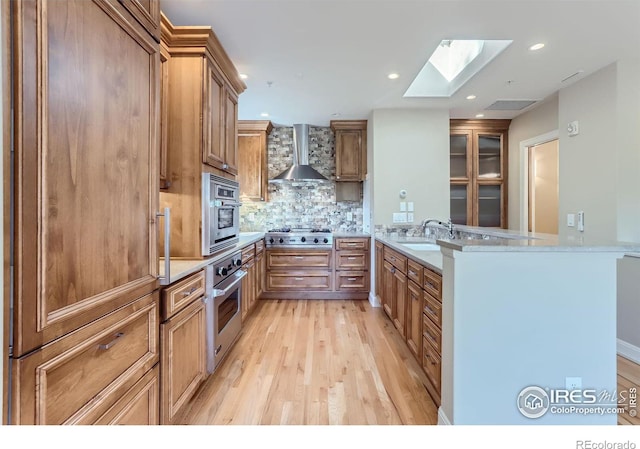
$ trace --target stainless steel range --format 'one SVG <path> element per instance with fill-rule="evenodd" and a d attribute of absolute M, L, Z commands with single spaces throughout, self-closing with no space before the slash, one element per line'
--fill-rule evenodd
<path fill-rule="evenodd" d="M 333 245 L 333 238 L 331 230 L 326 228 L 295 228 L 285 227 L 276 229 L 269 230 L 265 235 L 266 246 L 273 248 L 283 247 L 304 248 L 331 248 Z"/>

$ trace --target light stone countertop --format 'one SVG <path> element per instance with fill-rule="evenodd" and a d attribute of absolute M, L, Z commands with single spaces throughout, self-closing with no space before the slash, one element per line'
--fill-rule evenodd
<path fill-rule="evenodd" d="M 442 254 L 440 250 L 424 251 L 413 250 L 403 245 L 403 243 L 436 243 L 432 240 L 428 240 L 423 237 L 396 237 L 380 235 L 379 234 L 375 236 L 375 240 L 379 241 L 410 258 L 431 268 L 438 273 L 442 275 Z"/>
<path fill-rule="evenodd" d="M 170 264 L 170 278 L 164 281 L 164 258 L 160 258 L 160 285 L 168 285 L 184 278 L 189 275 L 198 271 L 210 264 L 217 262 L 244 247 L 264 238 L 264 233 L 260 232 L 241 232 L 239 238 L 239 242 L 235 245 L 220 252 L 210 257 L 203 259 L 171 259 Z"/>
<path fill-rule="evenodd" d="M 360 231 L 354 231 L 352 232 L 336 232 L 332 234 L 334 238 L 340 238 L 359 237 L 371 237 L 371 234 L 369 233 L 364 232 Z"/>

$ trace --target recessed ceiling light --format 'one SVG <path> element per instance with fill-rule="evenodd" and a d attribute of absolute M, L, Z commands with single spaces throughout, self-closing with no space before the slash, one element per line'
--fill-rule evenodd
<path fill-rule="evenodd" d="M 541 49 L 546 45 L 543 43 L 537 43 L 529 47 L 529 50 L 534 51 Z"/>
<path fill-rule="evenodd" d="M 481 114 L 476 114 L 475 116 L 476 118 L 480 118 L 484 117 L 484 114 L 480 113 Z"/>
<path fill-rule="evenodd" d="M 262 117 L 269 117 L 269 113 L 265 112 L 264 112 L 260 114 Z"/>
<path fill-rule="evenodd" d="M 397 73 L 390 73 L 388 76 L 389 79 L 393 80 L 399 78 L 399 74 Z"/>
<path fill-rule="evenodd" d="M 248 78 L 248 75 L 247 75 L 243 73 L 239 74 L 240 78 L 244 80 Z"/>
<path fill-rule="evenodd" d="M 476 95 L 469 95 L 466 98 L 467 100 L 471 100 L 476 99 Z"/>

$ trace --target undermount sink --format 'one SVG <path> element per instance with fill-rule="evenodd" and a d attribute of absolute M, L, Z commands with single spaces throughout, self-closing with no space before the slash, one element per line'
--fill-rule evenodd
<path fill-rule="evenodd" d="M 402 247 L 403 246 L 409 249 L 419 251 L 440 251 L 440 246 L 436 244 L 432 243 L 402 243 Z"/>

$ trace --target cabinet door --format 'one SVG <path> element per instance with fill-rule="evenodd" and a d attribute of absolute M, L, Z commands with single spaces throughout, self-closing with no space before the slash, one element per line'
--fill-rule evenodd
<path fill-rule="evenodd" d="M 453 180 L 462 180 L 467 181 L 471 179 L 472 175 L 472 150 L 473 138 L 472 131 L 459 131 L 451 132 L 450 137 L 450 178 Z"/>
<path fill-rule="evenodd" d="M 406 339 L 408 347 L 418 362 L 420 363 L 422 355 L 423 299 L 423 294 L 421 289 L 414 281 L 408 281 L 407 288 L 407 300 L 408 304 L 407 317 L 407 332 Z"/>
<path fill-rule="evenodd" d="M 12 3 L 16 37 L 14 74 L 16 81 L 15 169 L 16 191 L 15 242 L 15 276 L 16 288 L 14 354 L 20 356 L 156 289 L 158 269 L 156 227 L 158 192 L 158 167 L 160 47 L 117 1 L 70 0 L 62 2 L 26 1 Z"/>
<path fill-rule="evenodd" d="M 397 270 L 388 262 L 384 260 L 383 271 L 383 288 L 382 305 L 385 312 L 389 317 L 389 318 L 393 320 L 394 313 L 395 309 L 395 300 L 394 293 L 395 295 L 394 282 L 394 272 Z"/>
<path fill-rule="evenodd" d="M 266 139 L 266 134 L 259 131 L 241 131 L 238 135 L 238 179 L 240 186 L 240 197 L 252 200 L 261 201 L 266 201 L 267 190 Z"/>
<path fill-rule="evenodd" d="M 206 352 L 205 311 L 205 307 L 201 299 L 197 299 L 189 306 L 161 325 L 161 419 L 163 424 L 170 424 L 183 405 L 189 401 L 205 376 L 206 363 L 205 358 Z"/>
<path fill-rule="evenodd" d="M 242 280 L 241 289 L 241 316 L 243 321 L 247 317 L 255 302 L 256 289 L 255 276 L 255 259 L 253 258 L 244 264 L 242 268 L 248 273 Z"/>
<path fill-rule="evenodd" d="M 224 108 L 225 102 L 224 81 L 211 61 L 205 59 L 204 69 L 203 104 L 203 162 L 216 168 L 223 169 L 224 160 L 225 156 L 224 151 Z"/>
<path fill-rule="evenodd" d="M 262 294 L 264 290 L 264 280 L 266 268 L 266 260 L 264 256 L 264 251 L 256 253 L 256 298 L 254 299 L 258 300 Z"/>
<path fill-rule="evenodd" d="M 380 242 L 375 242 L 375 286 L 376 294 L 381 301 L 383 296 L 384 291 L 383 286 L 384 261 L 383 244 Z"/>
<path fill-rule="evenodd" d="M 358 181 L 362 180 L 362 160 L 361 131 L 356 130 L 352 131 L 336 131 L 336 180 L 343 181 Z"/>
<path fill-rule="evenodd" d="M 168 139 L 169 117 L 169 60 L 170 56 L 167 49 L 161 44 L 160 60 L 161 62 L 161 80 L 160 103 L 160 145 L 159 176 L 160 188 L 165 189 L 170 187 L 170 177 L 168 163 Z"/>
<path fill-rule="evenodd" d="M 119 0 L 136 19 L 154 38 L 158 43 L 160 40 L 160 0 Z"/>
<path fill-rule="evenodd" d="M 406 275 L 397 270 L 393 273 L 394 279 L 393 285 L 395 304 L 395 310 L 393 314 L 393 320 L 395 326 L 403 337 L 406 337 L 406 325 L 407 303 L 407 280 Z"/>
<path fill-rule="evenodd" d="M 473 225 L 487 227 L 504 227 L 505 223 L 505 200 L 503 192 L 504 188 L 504 183 L 482 183 L 477 185 L 477 197 L 476 206 L 477 210 L 476 214 L 477 222 Z"/>
<path fill-rule="evenodd" d="M 227 86 L 225 89 L 225 103 L 224 112 L 225 116 L 224 139 L 224 159 L 223 170 L 234 175 L 238 173 L 237 160 L 237 144 L 238 98 L 237 94 Z"/>

